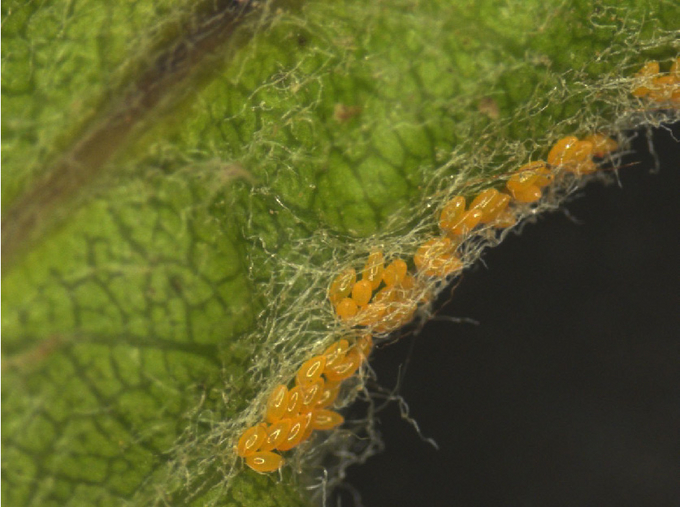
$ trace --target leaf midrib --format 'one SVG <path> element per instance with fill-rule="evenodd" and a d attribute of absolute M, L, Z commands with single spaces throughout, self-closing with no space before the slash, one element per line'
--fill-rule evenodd
<path fill-rule="evenodd" d="M 54 163 L 38 171 L 40 175 L 10 206 L 2 218 L 2 268 L 7 272 L 22 253 L 41 238 L 50 227 L 65 217 L 72 208 L 66 205 L 76 201 L 93 182 L 105 174 L 109 175 L 116 169 L 108 163 L 135 139 L 132 134 L 150 119 L 159 117 L 158 112 L 205 68 L 207 62 L 220 55 L 222 62 L 226 57 L 219 52 L 226 44 L 235 40 L 240 27 L 265 10 L 255 1 L 222 0 L 214 7 L 189 13 L 178 23 L 186 29 L 165 43 L 162 49 L 155 48 L 148 58 L 139 60 L 150 62 L 134 77 L 119 87 L 119 92 L 110 94 L 114 99 L 101 101 L 98 111 Z M 255 34 L 254 30 L 245 31 L 245 42 Z M 214 2 L 202 2 L 207 5 Z"/>

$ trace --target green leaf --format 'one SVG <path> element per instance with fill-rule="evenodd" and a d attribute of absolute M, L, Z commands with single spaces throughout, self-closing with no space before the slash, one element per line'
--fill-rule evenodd
<path fill-rule="evenodd" d="M 350 448 L 347 430 L 289 454 L 282 475 L 259 475 L 245 467 L 231 449 L 241 432 L 261 419 L 263 401 L 274 385 L 288 382 L 302 361 L 348 331 L 335 317 L 325 295 L 332 276 L 348 264 L 360 266 L 369 250 L 379 244 L 387 254 L 411 258 L 419 243 L 437 233 L 434 212 L 452 194 L 473 195 L 527 161 L 545 157 L 555 139 L 604 130 L 615 136 L 624 129 L 680 118 L 677 111 L 631 96 L 633 74 L 648 60 L 660 60 L 664 72 L 680 51 L 680 13 L 673 1 L 572 1 L 557 7 L 536 1 L 307 2 L 177 2 L 154 0 L 107 3 L 100 0 L 24 2 L 3 2 L 3 428 L 3 500 L 11 505 L 306 505 L 318 499 L 321 464 L 335 471 L 339 461 L 329 451 Z M 473 262 L 480 250 L 472 248 L 465 263 Z"/>

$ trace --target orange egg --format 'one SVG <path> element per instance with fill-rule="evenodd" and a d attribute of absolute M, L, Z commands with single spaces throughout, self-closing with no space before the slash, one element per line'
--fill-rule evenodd
<path fill-rule="evenodd" d="M 499 193 L 496 189 L 490 188 L 485 190 L 479 194 L 475 197 L 470 205 L 470 209 L 479 209 L 486 213 L 486 209 L 492 204 L 496 197 Z"/>
<path fill-rule="evenodd" d="M 647 96 L 653 89 L 653 77 L 659 74 L 660 70 L 659 62 L 653 61 L 645 64 L 635 75 L 636 81 L 636 85 L 632 92 L 634 96 L 639 98 Z"/>
<path fill-rule="evenodd" d="M 540 187 L 534 183 L 539 179 L 539 174 L 535 171 L 522 169 L 531 164 L 526 164 L 510 178 L 506 184 L 506 187 L 514 200 L 523 203 L 529 203 L 534 202 L 541 198 L 542 195 Z"/>
<path fill-rule="evenodd" d="M 292 449 L 301 442 L 311 421 L 311 413 L 307 413 L 295 417 L 291 419 L 291 426 L 289 432 L 283 440 L 277 447 L 278 450 L 285 451 Z"/>
<path fill-rule="evenodd" d="M 579 141 L 577 137 L 573 136 L 567 136 L 559 140 L 554 144 L 549 153 L 547 159 L 548 163 L 553 166 L 560 166 L 572 160 L 572 152 Z"/>
<path fill-rule="evenodd" d="M 271 425 L 267 429 L 267 436 L 259 451 L 270 451 L 277 448 L 289 433 L 291 425 L 291 419 L 285 418 Z"/>
<path fill-rule="evenodd" d="M 643 66 L 635 75 L 635 77 L 645 77 L 654 76 L 660 73 L 660 64 L 656 61 L 650 61 L 643 65 Z"/>
<path fill-rule="evenodd" d="M 494 222 L 501 216 L 506 212 L 508 206 L 511 201 L 511 196 L 505 193 L 501 193 L 499 192 L 493 204 L 489 210 L 488 214 L 482 219 L 482 223 L 490 223 Z"/>
<path fill-rule="evenodd" d="M 406 262 L 401 259 L 396 259 L 386 267 L 383 274 L 383 280 L 388 287 L 396 285 L 401 283 L 406 275 L 407 271 L 407 266 Z"/>
<path fill-rule="evenodd" d="M 648 95 L 650 99 L 659 102 L 663 102 L 671 100 L 671 96 L 674 90 L 676 83 L 676 78 L 670 75 L 654 78 L 652 86 Z"/>
<path fill-rule="evenodd" d="M 403 326 L 412 320 L 417 310 L 417 304 L 413 301 L 404 301 L 397 303 L 393 303 L 389 312 L 387 312 L 382 320 L 374 329 L 377 333 L 389 333 Z"/>
<path fill-rule="evenodd" d="M 300 443 L 301 443 L 309 439 L 309 438 L 312 434 L 314 430 L 310 421 L 310 423 L 307 427 L 300 441 Z M 313 416 L 313 412 L 309 412 L 308 415 Z"/>
<path fill-rule="evenodd" d="M 356 282 L 352 290 L 352 294 L 351 298 L 360 308 L 368 304 L 372 296 L 373 291 L 372 287 L 372 283 L 368 280 L 362 280 L 357 282 Z"/>
<path fill-rule="evenodd" d="M 344 360 L 324 370 L 324 375 L 328 380 L 338 382 L 336 381 L 341 381 L 353 375 L 360 366 L 362 361 L 359 353 L 352 347 L 344 359 Z"/>
<path fill-rule="evenodd" d="M 349 295 L 356 281 L 356 272 L 354 268 L 347 268 L 338 275 L 333 281 L 329 289 L 329 298 L 333 304 L 337 304 Z"/>
<path fill-rule="evenodd" d="M 262 424 L 258 424 L 246 430 L 240 438 L 236 447 L 236 452 L 238 456 L 243 457 L 249 456 L 258 451 L 265 440 L 267 435 L 266 431 Z"/>
<path fill-rule="evenodd" d="M 401 300 L 413 300 L 419 303 L 427 303 L 431 298 L 431 291 L 427 290 L 427 286 L 420 281 L 415 276 L 407 275 L 402 283 L 400 287 L 401 295 Z"/>
<path fill-rule="evenodd" d="M 496 189 L 490 188 L 480 193 L 472 202 L 469 209 L 478 209 L 483 213 L 479 223 L 489 223 L 495 220 L 507 207 L 511 200 L 509 195 L 498 192 Z"/>
<path fill-rule="evenodd" d="M 400 288 L 403 290 L 410 291 L 415 290 L 417 285 L 416 281 L 414 277 L 408 274 L 406 274 L 400 284 Z"/>
<path fill-rule="evenodd" d="M 340 361 L 344 358 L 347 351 L 349 347 L 349 343 L 346 339 L 342 339 L 330 345 L 325 351 L 323 355 L 324 355 L 326 359 L 325 367 L 329 367 Z"/>
<path fill-rule="evenodd" d="M 601 158 L 618 149 L 618 143 L 613 139 L 601 133 L 597 133 L 586 137 L 584 140 L 590 142 L 593 146 L 593 155 L 597 157 Z"/>
<path fill-rule="evenodd" d="M 265 419 L 270 423 L 274 423 L 283 417 L 286 412 L 288 405 L 288 388 L 284 385 L 279 385 L 271 393 L 266 404 Z"/>
<path fill-rule="evenodd" d="M 479 223 L 484 213 L 478 209 L 471 209 L 462 213 L 458 218 L 458 220 L 454 220 L 449 223 L 449 229 L 443 229 L 444 231 L 453 236 L 464 235 L 469 234 Z"/>
<path fill-rule="evenodd" d="M 529 187 L 540 186 L 537 182 L 538 182 L 541 177 L 547 178 L 547 174 L 550 174 L 546 167 L 546 163 L 542 161 L 533 161 L 523 165 L 516 171 L 513 174 L 506 183 L 506 187 L 511 193 L 516 192 L 521 192 L 526 191 Z M 546 181 L 545 184 L 550 183 Z M 544 179 L 540 182 L 543 183 Z"/>
<path fill-rule="evenodd" d="M 304 362 L 296 374 L 296 382 L 298 386 L 307 386 L 319 379 L 324 370 L 326 358 L 322 355 L 316 356 Z"/>
<path fill-rule="evenodd" d="M 465 213 L 466 202 L 464 197 L 460 196 L 456 196 L 447 203 L 440 213 L 439 226 L 443 231 L 450 231 L 455 225 L 459 223 L 460 217 Z"/>
<path fill-rule="evenodd" d="M 313 432 L 314 428 L 312 426 L 312 421 L 314 414 L 315 409 L 311 411 L 304 414 L 306 418 L 305 421 L 305 430 L 299 443 L 306 441 L 310 437 Z"/>
<path fill-rule="evenodd" d="M 350 320 L 358 314 L 359 308 L 355 301 L 350 298 L 345 298 L 340 301 L 336 307 L 336 313 L 342 320 L 346 321 Z"/>
<path fill-rule="evenodd" d="M 303 392 L 301 410 L 302 413 L 308 412 L 314 408 L 321 397 L 323 393 L 324 389 L 324 380 L 321 378 L 303 388 Z"/>
<path fill-rule="evenodd" d="M 381 283 L 384 267 L 384 256 L 381 250 L 375 250 L 370 254 L 362 272 L 362 279 L 370 282 L 373 290 L 377 289 Z"/>
<path fill-rule="evenodd" d="M 377 292 L 373 299 L 373 304 L 380 305 L 385 305 L 395 300 L 396 298 L 396 291 L 394 286 L 387 286 Z"/>
<path fill-rule="evenodd" d="M 261 473 L 269 473 L 277 470 L 281 468 L 285 461 L 281 456 L 273 452 L 267 451 L 261 451 L 249 456 L 245 458 L 246 465 L 255 471 Z"/>
<path fill-rule="evenodd" d="M 512 191 L 512 196 L 515 201 L 522 203 L 532 203 L 537 201 L 542 197 L 542 193 L 539 187 L 533 185 L 521 191 Z"/>
<path fill-rule="evenodd" d="M 292 418 L 298 416 L 300 412 L 302 404 L 303 395 L 302 386 L 297 386 L 289 391 L 288 404 L 285 415 L 286 418 Z"/>
<path fill-rule="evenodd" d="M 526 165 L 533 165 L 533 171 L 537 176 L 533 184 L 540 188 L 544 187 L 548 185 L 554 181 L 554 175 L 547 166 L 546 162 L 542 161 L 537 161 Z"/>
<path fill-rule="evenodd" d="M 331 410 L 319 409 L 314 411 L 311 423 L 311 427 L 316 430 L 329 430 L 345 422 L 343 416 L 336 412 Z"/>
<path fill-rule="evenodd" d="M 594 152 L 594 146 L 592 142 L 584 140 L 581 140 L 576 143 L 573 148 L 571 155 L 571 162 L 582 162 L 588 160 L 593 156 Z"/>
<path fill-rule="evenodd" d="M 321 396 L 317 402 L 316 408 L 324 408 L 333 404 L 337 398 L 339 394 L 341 386 L 341 382 L 326 381 L 324 387 L 324 389 Z"/>
<path fill-rule="evenodd" d="M 591 158 L 594 153 L 594 146 L 592 142 L 588 141 L 577 141 L 570 144 L 560 151 L 553 148 L 547 159 L 556 161 L 555 165 L 566 171 L 579 175 L 589 174 L 597 170 L 597 166 L 593 163 Z M 558 146 L 559 142 L 554 146 Z"/>

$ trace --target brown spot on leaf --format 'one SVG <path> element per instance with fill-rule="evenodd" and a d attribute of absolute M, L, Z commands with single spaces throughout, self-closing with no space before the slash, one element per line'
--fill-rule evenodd
<path fill-rule="evenodd" d="M 359 115 L 362 111 L 362 108 L 359 106 L 350 106 L 343 104 L 339 103 L 335 105 L 334 110 L 333 116 L 335 120 L 339 123 L 344 123 Z"/>

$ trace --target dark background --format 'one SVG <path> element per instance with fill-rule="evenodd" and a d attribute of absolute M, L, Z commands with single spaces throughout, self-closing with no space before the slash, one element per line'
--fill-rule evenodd
<path fill-rule="evenodd" d="M 437 315 L 475 318 L 479 325 L 436 320 L 428 323 L 419 335 L 407 335 L 393 345 L 380 347 L 371 359 L 382 387 L 394 387 L 400 366 L 406 367 L 400 390 L 424 436 L 437 440 L 439 452 L 419 438 L 417 432 L 400 417 L 396 402 L 379 414 L 380 428 L 387 450 L 348 470 L 347 487 L 335 493 L 329 505 L 399 506 L 680 506 L 680 144 L 680 124 L 671 129 L 654 132 L 654 143 L 661 163 L 657 172 L 643 132 L 633 144 L 636 154 L 625 159 L 627 166 L 620 170 L 621 187 L 594 182 L 584 189 L 581 196 L 566 205 L 566 211 L 549 214 L 483 255 L 485 263 L 467 271 L 454 293 L 444 293 Z M 359 404 L 347 415 L 360 417 L 363 405 Z"/>

